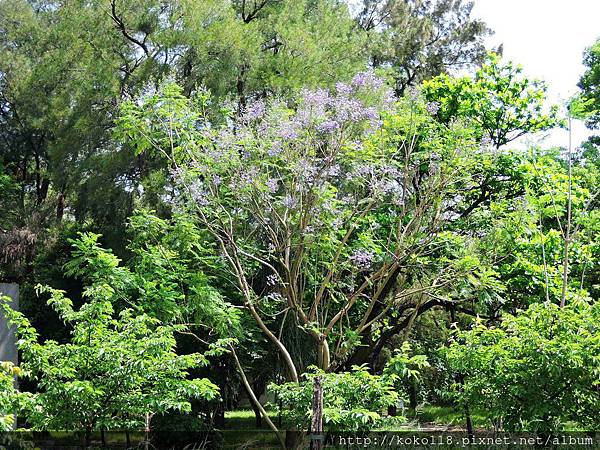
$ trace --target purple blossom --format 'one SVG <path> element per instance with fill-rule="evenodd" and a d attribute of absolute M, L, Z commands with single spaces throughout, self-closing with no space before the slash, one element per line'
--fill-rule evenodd
<path fill-rule="evenodd" d="M 221 184 L 222 180 L 220 176 L 216 174 L 212 176 L 212 181 L 215 186 L 219 186 Z"/>
<path fill-rule="evenodd" d="M 337 122 L 333 120 L 325 120 L 325 121 L 318 125 L 317 127 L 318 131 L 326 133 L 331 133 L 336 130 L 340 128 L 340 124 Z"/>
<path fill-rule="evenodd" d="M 315 114 L 319 115 L 323 113 L 328 105 L 330 104 L 330 92 L 324 89 L 308 90 L 302 90 L 302 95 L 304 107 L 310 110 Z"/>
<path fill-rule="evenodd" d="M 251 168 L 241 173 L 240 177 L 240 181 L 242 185 L 247 186 L 254 184 L 258 175 L 258 172 L 256 168 Z"/>
<path fill-rule="evenodd" d="M 374 174 L 374 169 L 372 165 L 363 163 L 355 167 L 353 175 L 355 177 L 361 178 L 365 178 L 369 176 Z"/>
<path fill-rule="evenodd" d="M 363 110 L 363 115 L 364 119 L 369 120 L 375 120 L 379 118 L 379 114 L 376 108 L 372 107 L 368 107 Z"/>
<path fill-rule="evenodd" d="M 289 209 L 291 209 L 295 207 L 296 205 L 296 200 L 292 197 L 289 195 L 283 199 L 283 206 L 284 206 Z"/>
<path fill-rule="evenodd" d="M 385 182 L 384 182 L 382 187 L 384 192 L 387 194 L 391 194 L 402 195 L 403 193 L 403 189 L 399 182 L 395 180 L 389 180 Z"/>
<path fill-rule="evenodd" d="M 357 100 L 341 97 L 336 97 L 334 104 L 335 116 L 338 122 L 343 122 L 350 121 L 357 122 L 364 119 L 364 112 L 365 108 L 363 104 Z"/>
<path fill-rule="evenodd" d="M 340 173 L 340 168 L 339 164 L 334 164 L 327 170 L 327 174 L 331 177 L 335 177 L 339 175 Z"/>
<path fill-rule="evenodd" d="M 417 101 L 419 97 L 419 93 L 416 87 L 412 86 L 411 85 L 408 89 L 408 93 L 409 97 L 412 101 Z"/>
<path fill-rule="evenodd" d="M 427 103 L 426 108 L 428 113 L 432 115 L 436 115 L 438 112 L 440 108 L 440 103 L 436 101 L 432 101 L 432 102 Z"/>
<path fill-rule="evenodd" d="M 247 121 L 253 121 L 258 119 L 264 116 L 266 108 L 264 100 L 258 100 L 248 105 L 245 109 L 243 118 Z"/>
<path fill-rule="evenodd" d="M 397 96 L 395 94 L 391 89 L 386 89 L 386 90 L 383 97 L 383 102 L 386 109 L 387 110 L 391 109 L 391 108 L 398 100 Z"/>
<path fill-rule="evenodd" d="M 196 180 L 188 185 L 188 190 L 194 202 L 200 206 L 207 206 L 209 202 L 208 201 L 208 193 L 205 189 L 204 184 L 200 180 Z"/>
<path fill-rule="evenodd" d="M 371 134 L 380 129 L 383 124 L 383 121 L 381 120 L 374 120 L 370 122 L 368 127 L 366 131 L 366 135 Z"/>
<path fill-rule="evenodd" d="M 360 249 L 353 252 L 353 254 L 348 258 L 351 262 L 358 270 L 363 271 L 367 270 L 371 267 L 374 257 L 374 253 L 370 251 Z"/>
<path fill-rule="evenodd" d="M 392 166 L 384 166 L 382 169 L 382 174 L 388 175 L 392 177 L 393 178 L 398 178 L 402 175 L 400 171 L 396 167 Z"/>
<path fill-rule="evenodd" d="M 308 182 L 313 182 L 318 172 L 318 168 L 312 163 L 308 160 L 305 159 L 298 161 L 295 167 L 295 172 L 303 179 Z"/>
<path fill-rule="evenodd" d="M 266 185 L 268 189 L 271 194 L 275 193 L 278 189 L 278 182 L 277 180 L 273 178 L 269 178 L 266 182 Z"/>
<path fill-rule="evenodd" d="M 282 150 L 282 145 L 281 141 L 278 140 L 273 142 L 267 153 L 268 153 L 268 155 L 272 157 L 276 156 L 280 154 Z"/>
<path fill-rule="evenodd" d="M 363 72 L 356 74 L 353 78 L 351 82 L 352 85 L 358 88 L 366 87 L 376 89 L 380 88 L 383 84 L 383 80 L 375 75 L 371 69 L 370 71 Z"/>
<path fill-rule="evenodd" d="M 215 161 L 221 161 L 224 157 L 224 151 L 220 148 L 213 148 L 215 149 L 211 149 L 208 153 L 209 158 Z"/>
<path fill-rule="evenodd" d="M 284 121 L 281 125 L 278 132 L 279 136 L 284 139 L 288 140 L 292 140 L 297 139 L 299 135 L 298 124 L 294 122 L 288 121 Z"/>
<path fill-rule="evenodd" d="M 491 138 L 488 136 L 484 136 L 481 140 L 480 144 L 480 148 L 483 150 L 487 149 L 492 146 L 493 142 Z"/>
<path fill-rule="evenodd" d="M 352 94 L 353 88 L 349 85 L 345 83 L 338 82 L 335 86 L 336 88 L 336 93 L 341 96 L 349 96 Z"/>

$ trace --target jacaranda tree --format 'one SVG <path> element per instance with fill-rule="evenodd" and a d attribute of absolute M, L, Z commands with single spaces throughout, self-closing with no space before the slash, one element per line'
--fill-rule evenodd
<path fill-rule="evenodd" d="M 356 75 L 349 84 L 339 83 L 334 90 L 305 91 L 294 105 L 277 100 L 259 101 L 249 105 L 242 116 L 227 115 L 219 126 L 203 115 L 209 98 L 204 92 L 189 100 L 176 85 L 168 85 L 159 93 L 125 105 L 119 125 L 120 136 L 137 147 L 138 152 L 153 152 L 170 161 L 173 168 L 170 194 L 166 197 L 194 217 L 199 228 L 207 231 L 226 269 L 223 278 L 236 287 L 240 301 L 281 355 L 288 379 L 296 382 L 303 367 L 298 355 L 292 354 L 278 330 L 297 329 L 315 348 L 314 362 L 323 370 L 341 371 L 357 350 L 361 340 L 374 351 L 413 321 L 416 316 L 436 306 L 456 306 L 493 283 L 493 277 L 477 254 L 478 236 L 448 230 L 448 224 L 460 219 L 465 206 L 460 193 L 470 188 L 470 170 L 479 158 L 494 156 L 474 138 L 474 130 L 458 122 L 443 124 L 435 120 L 424 101 L 414 97 L 397 101 L 381 79 L 368 72 Z"/>

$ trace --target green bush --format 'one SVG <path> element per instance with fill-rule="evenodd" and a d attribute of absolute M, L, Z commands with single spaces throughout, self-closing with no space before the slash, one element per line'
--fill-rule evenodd
<path fill-rule="evenodd" d="M 356 430 L 371 429 L 382 422 L 382 413 L 397 402 L 398 394 L 394 388 L 394 377 L 373 375 L 368 372 L 367 367 L 363 366 L 354 366 L 350 372 L 334 373 L 326 373 L 316 368 L 311 372 L 303 375 L 304 380 L 298 383 L 287 383 L 279 385 L 270 384 L 269 389 L 276 394 L 279 404 L 274 405 L 282 415 L 287 425 L 308 430 L 312 414 L 312 403 L 314 378 L 319 375 L 322 379 L 324 408 L 323 415 L 325 426 L 330 429 Z"/>
<path fill-rule="evenodd" d="M 478 408 L 491 420 L 510 431 L 554 431 L 565 429 L 565 422 L 573 422 L 583 429 L 596 430 L 600 424 L 600 304 L 579 300 L 563 308 L 551 303 L 535 304 L 513 316 L 505 316 L 500 326 L 485 326 L 480 322 L 472 330 L 459 332 L 446 352 L 451 367 L 464 375 L 464 386 L 456 385 L 455 395 L 458 399 Z"/>

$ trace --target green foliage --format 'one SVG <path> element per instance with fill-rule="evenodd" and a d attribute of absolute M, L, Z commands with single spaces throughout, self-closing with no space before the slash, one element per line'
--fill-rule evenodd
<path fill-rule="evenodd" d="M 387 408 L 396 404 L 400 398 L 399 392 L 405 392 L 409 382 L 420 378 L 422 369 L 429 367 L 426 356 L 418 354 L 412 354 L 411 345 L 405 341 L 385 366 L 381 375 L 374 375 L 370 373 L 367 366 L 353 366 L 351 372 L 330 373 L 314 368 L 311 372 L 304 374 L 304 379 L 299 383 L 285 383 L 280 385 L 270 384 L 269 389 L 276 394 L 278 402 L 274 406 L 280 409 L 288 424 L 306 429 L 310 423 L 312 411 L 312 401 L 314 377 L 321 376 L 323 389 L 323 411 L 325 424 L 331 429 L 354 430 L 372 429 L 381 425 L 384 421 L 383 413 L 387 413 Z"/>
<path fill-rule="evenodd" d="M 578 85 L 581 90 L 581 97 L 578 103 L 579 109 L 587 118 L 589 128 L 596 128 L 600 123 L 600 39 L 587 49 L 582 63 L 586 66 L 586 71 L 581 78 Z"/>
<path fill-rule="evenodd" d="M 112 302 L 123 307 L 133 307 L 165 322 L 195 324 L 217 333 L 220 338 L 239 336 L 239 314 L 210 283 L 215 280 L 207 274 L 220 268 L 213 258 L 208 257 L 205 236 L 184 217 L 170 221 L 162 219 L 147 211 L 140 211 L 131 219 L 130 230 L 133 238 L 129 246 L 131 254 L 129 266 L 121 265 L 120 259 L 109 250 L 103 249 L 98 242 L 99 234 L 84 233 L 71 242 L 73 246 L 73 257 L 65 266 L 68 274 L 78 277 L 93 288 L 109 285 L 112 289 L 106 293 Z"/>
<path fill-rule="evenodd" d="M 586 125 L 593 130 L 600 128 L 600 38 L 591 46 L 585 51 L 583 62 L 586 69 L 578 84 L 581 91 L 569 105 L 573 117 L 586 121 Z M 597 166 L 600 166 L 600 136 L 596 135 L 592 135 L 582 146 L 583 151 L 581 157 Z"/>
<path fill-rule="evenodd" d="M 0 364 L 0 432 L 12 430 L 15 425 L 15 413 L 19 410 L 20 406 L 25 400 L 26 394 L 19 393 L 15 388 L 16 379 L 22 375 L 21 369 L 10 362 L 3 360 Z"/>
<path fill-rule="evenodd" d="M 304 429 L 309 428 L 312 411 L 312 401 L 314 377 L 318 376 L 322 378 L 323 394 L 323 416 L 325 424 L 328 429 L 355 430 L 373 429 L 382 423 L 382 415 L 389 406 L 395 405 L 398 399 L 398 394 L 394 389 L 393 378 L 370 374 L 366 366 L 354 366 L 350 372 L 332 373 L 326 373 L 315 368 L 313 372 L 304 374 L 304 380 L 298 383 L 287 383 L 279 385 L 271 384 L 268 388 L 275 393 L 282 408 L 282 414 L 287 424 Z"/>
<path fill-rule="evenodd" d="M 522 74 L 522 68 L 511 63 L 502 63 L 498 55 L 489 54 L 487 59 L 474 78 L 468 77 L 452 78 L 446 74 L 424 82 L 423 91 L 426 98 L 439 106 L 436 116 L 443 122 L 447 122 L 456 117 L 469 119 L 477 123 L 481 130 L 482 135 L 487 137 L 496 148 L 512 141 L 525 134 L 545 130 L 558 125 L 556 106 L 547 113 L 543 111 L 546 92 L 546 87 L 543 82 L 526 78 Z"/>
<path fill-rule="evenodd" d="M 561 309 L 557 305 L 549 303 L 538 303 L 514 315 L 506 315 L 498 326 L 486 326 L 480 321 L 472 330 L 458 332 L 455 340 L 445 352 L 452 368 L 464 376 L 464 385 L 456 385 L 456 398 L 480 410 L 488 419 L 499 423 L 499 418 L 508 431 L 556 431 L 564 428 L 567 421 L 577 423 L 581 428 L 591 430 L 597 428 L 597 419 L 600 414 L 600 335 L 598 331 L 600 308 L 598 302 L 590 303 L 584 299 L 572 303 Z"/>
<path fill-rule="evenodd" d="M 383 370 L 383 376 L 392 379 L 397 385 L 405 382 L 415 380 L 420 378 L 422 370 L 430 366 L 426 356 L 421 354 L 411 355 L 412 351 L 412 345 L 406 340 L 399 349 L 396 349 L 395 353 L 387 362 Z"/>
<path fill-rule="evenodd" d="M 135 314 L 128 308 L 115 315 L 110 299 L 115 290 L 105 283 L 87 287 L 85 294 L 90 301 L 77 311 L 73 309 L 71 300 L 65 297 L 63 292 L 49 288 L 40 288 L 40 292 L 51 293 L 48 302 L 64 321 L 72 327 L 71 340 L 63 344 L 49 340 L 41 343 L 36 331 L 22 314 L 14 310 L 4 301 L 2 308 L 10 323 L 15 326 L 18 338 L 17 345 L 22 355 L 22 368 L 24 376 L 37 382 L 37 390 L 21 408 L 35 430 L 82 430 L 132 428 L 139 427 L 144 421 L 147 414 L 159 414 L 172 410 L 190 412 L 190 398 L 213 399 L 218 395 L 218 388 L 206 379 L 187 379 L 190 370 L 207 363 L 206 357 L 200 353 L 177 355 L 174 333 L 178 328 L 164 325 L 145 314 Z"/>
<path fill-rule="evenodd" d="M 512 161 L 514 179 L 518 181 L 515 185 L 518 198 L 510 201 L 492 201 L 492 207 L 495 212 L 493 232 L 489 237 L 489 250 L 507 255 L 496 267 L 496 272 L 510 295 L 505 295 L 504 306 L 509 312 L 526 308 L 530 303 L 548 300 L 555 302 L 560 301 L 562 286 L 562 266 L 564 259 L 564 232 L 567 222 L 567 205 L 570 184 L 572 208 L 571 219 L 574 232 L 570 237 L 568 295 L 573 295 L 580 289 L 586 289 L 594 299 L 598 293 L 598 240 L 600 229 L 600 217 L 595 201 L 599 176 L 597 168 L 592 165 L 575 165 L 572 170 L 571 184 L 569 181 L 568 168 L 559 158 L 557 151 L 536 151 L 524 153 Z"/>

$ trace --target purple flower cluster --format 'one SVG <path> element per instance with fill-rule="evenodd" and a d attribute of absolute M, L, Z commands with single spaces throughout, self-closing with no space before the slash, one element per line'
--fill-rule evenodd
<path fill-rule="evenodd" d="M 384 106 L 394 99 L 390 89 L 382 90 L 384 82 L 371 71 L 357 74 L 349 84 L 337 82 L 335 91 L 331 92 L 325 89 L 307 90 L 302 90 L 300 106 L 292 117 L 284 121 L 278 126 L 277 133 L 280 137 L 286 140 L 297 139 L 303 129 L 315 127 L 318 132 L 328 135 L 342 129 L 348 124 L 366 122 L 367 128 L 371 130 L 380 126 L 380 112 L 378 108 L 359 100 L 364 93 L 373 98 L 373 94 L 383 97 Z"/>
<path fill-rule="evenodd" d="M 364 163 L 355 167 L 353 172 L 351 176 L 353 178 L 367 178 L 374 175 L 375 174 L 375 170 L 373 166 L 369 164 L 365 163 Z"/>
<path fill-rule="evenodd" d="M 278 182 L 276 179 L 270 178 L 266 181 L 266 185 L 268 189 L 271 194 L 275 193 L 278 189 Z"/>
<path fill-rule="evenodd" d="M 486 134 L 481 140 L 480 144 L 480 148 L 483 150 L 487 150 L 491 147 L 493 143 L 492 139 L 488 136 Z"/>
<path fill-rule="evenodd" d="M 401 184 L 396 180 L 386 180 L 382 185 L 382 189 L 384 193 L 391 195 L 402 196 L 403 194 L 403 189 Z"/>
<path fill-rule="evenodd" d="M 243 119 L 248 122 L 252 122 L 265 116 L 266 106 L 264 100 L 258 100 L 251 103 L 244 109 Z"/>
<path fill-rule="evenodd" d="M 278 133 L 280 137 L 286 140 L 293 140 L 298 138 L 299 136 L 300 127 L 298 123 L 294 121 L 285 121 L 281 123 Z"/>
<path fill-rule="evenodd" d="M 334 219 L 332 223 L 332 226 L 334 230 L 337 230 L 342 227 L 343 223 L 343 219 L 342 219 L 338 217 Z"/>
<path fill-rule="evenodd" d="M 324 133 L 331 133 L 340 128 L 340 124 L 337 122 L 333 120 L 325 120 L 317 126 L 317 130 Z"/>
<path fill-rule="evenodd" d="M 426 108 L 428 113 L 432 115 L 436 115 L 438 112 L 440 108 L 440 103 L 436 101 L 432 101 L 432 102 L 427 103 Z"/>
<path fill-rule="evenodd" d="M 243 187 L 247 187 L 252 185 L 255 183 L 258 176 L 258 169 L 254 167 L 253 167 L 243 171 L 240 175 L 240 182 Z"/>
<path fill-rule="evenodd" d="M 295 168 L 297 173 L 302 179 L 308 183 L 313 183 L 320 169 L 313 163 L 310 160 L 304 159 L 299 161 Z"/>
<path fill-rule="evenodd" d="M 207 206 L 209 202 L 208 201 L 208 193 L 205 188 L 204 184 L 200 180 L 196 180 L 186 186 L 188 187 L 188 191 L 194 202 L 199 206 Z"/>
<path fill-rule="evenodd" d="M 383 80 L 375 75 L 375 73 L 371 70 L 359 73 L 354 76 L 351 82 L 352 85 L 359 88 L 364 88 L 377 89 L 381 88 L 383 84 Z"/>
<path fill-rule="evenodd" d="M 329 167 L 327 171 L 327 175 L 331 177 L 336 177 L 340 175 L 341 169 L 339 164 L 335 164 L 330 167 Z"/>
<path fill-rule="evenodd" d="M 354 90 L 353 87 L 345 83 L 339 82 L 338 81 L 335 86 L 337 94 L 341 96 L 347 96 L 345 97 L 351 96 Z"/>
<path fill-rule="evenodd" d="M 305 89 L 301 92 L 303 103 L 303 108 L 300 109 L 299 113 L 299 117 L 303 122 L 305 124 L 309 123 L 311 115 L 316 117 L 323 116 L 325 113 L 327 108 L 331 101 L 331 97 L 329 91 L 323 89 L 309 90 Z"/>
<path fill-rule="evenodd" d="M 367 270 L 371 267 L 374 257 L 374 253 L 370 251 L 359 249 L 360 250 L 355 250 L 349 259 L 351 262 L 358 270 L 363 271 Z"/>
<path fill-rule="evenodd" d="M 283 149 L 281 141 L 277 140 L 271 144 L 271 145 L 267 152 L 269 156 L 273 157 L 279 155 L 282 151 Z"/>
<path fill-rule="evenodd" d="M 295 207 L 296 205 L 296 200 L 291 196 L 289 195 L 285 197 L 282 202 L 284 207 L 291 209 Z"/>

